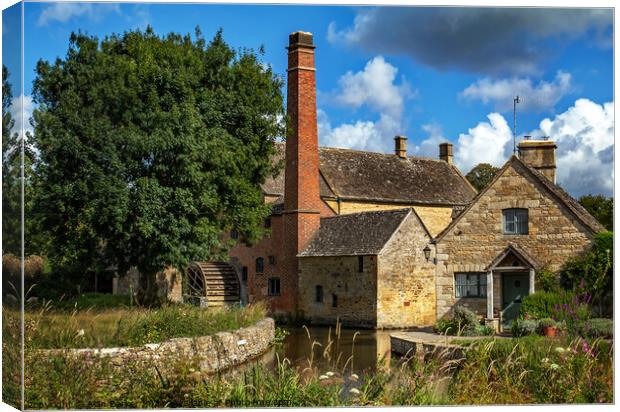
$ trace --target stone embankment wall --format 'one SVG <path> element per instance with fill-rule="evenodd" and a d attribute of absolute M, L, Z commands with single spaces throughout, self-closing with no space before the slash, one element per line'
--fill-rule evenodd
<path fill-rule="evenodd" d="M 123 367 L 129 362 L 143 363 L 145 367 L 157 366 L 159 370 L 164 371 L 170 368 L 179 361 L 192 362 L 203 373 L 214 373 L 241 364 L 262 354 L 268 350 L 275 335 L 275 321 L 270 318 L 265 318 L 252 326 L 228 332 L 221 332 L 213 335 L 191 338 L 175 338 L 160 343 L 148 344 L 138 347 L 128 347 L 95 349 L 91 348 L 79 349 L 54 349 L 42 351 L 49 355 L 68 353 L 85 359 L 108 358 L 113 366 Z"/>

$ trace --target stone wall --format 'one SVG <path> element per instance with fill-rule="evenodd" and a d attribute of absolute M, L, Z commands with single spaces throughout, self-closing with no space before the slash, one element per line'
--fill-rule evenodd
<path fill-rule="evenodd" d="M 68 353 L 72 355 L 89 359 L 100 357 L 109 359 L 112 365 L 122 368 L 130 361 L 141 363 L 146 367 L 157 366 L 160 371 L 166 371 L 179 361 L 195 362 L 201 373 L 211 374 L 245 362 L 262 354 L 270 347 L 275 334 L 275 321 L 270 318 L 265 318 L 252 326 L 229 332 L 221 332 L 213 335 L 191 338 L 175 338 L 164 342 L 135 347 L 92 349 L 63 349 L 41 350 L 44 354 L 51 355 Z"/>
<path fill-rule="evenodd" d="M 327 203 L 332 209 L 340 214 L 348 214 L 368 211 L 391 210 L 403 209 L 409 207 L 414 208 L 433 237 L 437 235 L 447 227 L 452 220 L 452 206 L 421 206 L 413 205 L 388 203 L 366 202 L 341 201 L 339 205 L 337 201 L 327 201 Z"/>
<path fill-rule="evenodd" d="M 338 318 L 344 326 L 370 327 L 376 327 L 377 289 L 376 277 L 377 271 L 377 256 L 364 256 L 363 272 L 358 272 L 358 256 L 342 256 L 340 257 L 308 257 L 300 258 L 299 292 L 299 303 L 300 315 L 314 324 L 335 324 Z M 316 285 L 323 286 L 323 302 L 316 302 Z M 332 307 L 332 294 L 337 295 L 337 307 Z"/>
<path fill-rule="evenodd" d="M 461 218 L 437 244 L 437 317 L 444 317 L 455 304 L 463 304 L 475 310 L 481 315 L 486 314 L 486 299 L 462 299 L 457 302 L 455 297 L 454 272 L 484 272 L 486 267 L 511 243 L 517 245 L 529 255 L 541 266 L 545 266 L 554 271 L 559 270 L 566 260 L 586 250 L 592 241 L 592 233 L 586 228 L 537 181 L 529 176 L 518 163 L 513 163 Z M 502 225 L 502 210 L 508 208 L 528 208 L 528 235 L 504 235 Z M 496 310 L 501 307 L 501 276 L 497 274 L 494 278 L 494 301 Z"/>
<path fill-rule="evenodd" d="M 435 285 L 435 268 L 432 259 L 426 260 L 423 250 L 426 246 L 434 247 L 430 243 L 430 238 L 416 215 L 412 212 L 403 222 L 386 245 L 378 258 L 377 293 L 377 327 L 384 328 L 416 327 L 429 326 L 435 323 L 436 308 Z"/>

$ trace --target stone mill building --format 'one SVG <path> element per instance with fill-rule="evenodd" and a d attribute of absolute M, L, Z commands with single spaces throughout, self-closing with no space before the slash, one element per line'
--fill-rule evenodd
<path fill-rule="evenodd" d="M 489 185 L 478 194 L 452 162 L 452 144 L 439 144 L 437 159 L 416 157 L 407 153 L 405 137 L 395 136 L 393 155 L 318 146 L 317 128 L 315 50 L 312 33 L 296 32 L 289 35 L 287 112 L 290 120 L 290 131 L 285 144 L 278 144 L 278 154 L 273 162 L 284 160 L 284 172 L 263 184 L 264 201 L 272 206 L 271 216 L 264 222 L 271 232 L 253 247 L 247 247 L 236 232 L 229 235 L 238 242 L 230 251 L 230 265 L 237 273 L 241 290 L 235 290 L 245 302 L 266 301 L 272 313 L 300 317 L 311 323 L 335 323 L 338 318 L 344 325 L 373 328 L 429 326 L 452 311 L 457 304 L 467 306 L 497 326 L 497 319 L 514 317 L 522 297 L 536 291 L 537 271 L 546 268 L 557 271 L 567 259 L 586 250 L 590 245 L 596 232 L 605 230 L 591 215 L 555 183 L 555 142 L 526 140 L 519 143 L 517 156 L 512 156 Z"/>
<path fill-rule="evenodd" d="M 267 301 L 272 312 L 298 316 L 315 323 L 334 323 L 338 318 L 345 325 L 374 328 L 428 326 L 450 313 L 456 305 L 465 305 L 491 321 L 514 316 L 522 297 L 536 290 L 536 272 L 544 268 L 557 271 L 567 259 L 586 250 L 592 242 L 595 232 L 605 230 L 582 206 L 555 184 L 555 142 L 527 140 L 518 143 L 519 154 L 509 159 L 491 183 L 478 194 L 452 162 L 452 144 L 439 144 L 437 159 L 415 157 L 407 153 L 405 137 L 395 136 L 393 155 L 318 146 L 314 55 L 315 49 L 311 33 L 297 32 L 289 35 L 287 112 L 292 125 L 286 144 L 279 144 L 278 162 L 284 158 L 285 172 L 263 184 L 264 201 L 272 205 L 272 214 L 264 223 L 272 231 L 256 245 L 248 248 L 241 240 L 230 252 L 230 263 L 239 272 L 244 297 L 248 302 Z"/>

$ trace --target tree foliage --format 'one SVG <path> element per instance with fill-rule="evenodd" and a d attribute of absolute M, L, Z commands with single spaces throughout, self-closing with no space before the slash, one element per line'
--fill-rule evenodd
<path fill-rule="evenodd" d="M 251 244 L 263 235 L 262 223 L 270 209 L 262 202 L 260 184 L 276 171 L 270 159 L 275 151 L 274 138 L 284 135 L 282 80 L 261 64 L 260 55 L 250 50 L 234 51 L 225 42 L 220 30 L 208 45 L 197 28 L 195 38 L 171 33 L 160 38 L 150 27 L 145 30 L 112 35 L 102 40 L 82 34 L 71 34 L 67 55 L 53 63 L 38 61 L 33 96 L 39 107 L 34 113 L 36 144 L 40 154 L 37 169 L 35 213 L 42 217 L 41 227 L 52 235 L 48 255 L 53 265 L 72 273 L 115 264 L 121 273 L 136 265 L 150 288 L 155 273 L 167 266 L 182 268 L 191 260 L 210 259 L 222 255 L 227 246 L 220 234 L 234 228 Z"/>
<path fill-rule="evenodd" d="M 609 231 L 613 231 L 613 197 L 608 198 L 602 195 L 590 195 L 583 195 L 579 200 L 579 203 Z"/>
<path fill-rule="evenodd" d="M 480 163 L 473 168 L 466 176 L 469 182 L 479 191 L 485 188 L 493 179 L 496 175 L 499 170 L 499 168 L 493 166 L 487 163 Z"/>
<path fill-rule="evenodd" d="M 2 243 L 3 253 L 21 254 L 20 242 L 21 236 L 21 214 L 20 163 L 20 151 L 18 134 L 12 130 L 16 121 L 12 118 L 11 109 L 13 97 L 9 80 L 9 71 L 3 64 L 2 71 L 2 206 Z"/>
<path fill-rule="evenodd" d="M 599 305 L 599 313 L 602 312 L 603 299 L 613 295 L 613 232 L 602 232 L 596 234 L 591 249 L 587 252 L 568 261 L 562 269 L 562 275 L 569 285 L 575 289 L 584 290 L 592 295 L 592 299 L 594 303 Z"/>

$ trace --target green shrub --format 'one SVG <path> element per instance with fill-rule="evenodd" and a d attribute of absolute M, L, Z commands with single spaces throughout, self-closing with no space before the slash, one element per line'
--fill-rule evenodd
<path fill-rule="evenodd" d="M 468 309 L 462 306 L 457 306 L 454 310 L 453 320 L 459 325 L 461 330 L 470 326 L 474 326 L 479 324 L 475 313 Z"/>
<path fill-rule="evenodd" d="M 538 328 L 537 332 L 542 335 L 543 333 L 544 335 L 544 329 L 547 328 L 552 327 L 556 327 L 557 325 L 555 321 L 553 319 L 549 318 L 543 318 L 538 321 Z"/>
<path fill-rule="evenodd" d="M 547 327 L 554 327 L 556 326 L 556 322 L 553 319 L 549 318 L 544 318 L 539 320 L 539 325 L 541 329 Z"/>
<path fill-rule="evenodd" d="M 439 319 L 435 325 L 434 326 L 434 331 L 437 333 L 452 335 L 456 334 L 457 327 L 454 322 L 452 318 L 442 318 L 444 319 Z"/>
<path fill-rule="evenodd" d="M 539 321 L 531 319 L 527 320 L 523 319 L 517 319 L 513 322 L 511 330 L 512 336 L 516 337 L 520 337 L 525 336 L 536 334 L 539 329 Z"/>
<path fill-rule="evenodd" d="M 475 313 L 465 307 L 457 306 L 454 310 L 453 317 L 441 319 L 434 325 L 434 332 L 450 335 L 475 336 L 483 336 L 492 335 L 495 333 L 494 329 L 481 325 L 477 318 Z"/>
<path fill-rule="evenodd" d="M 536 277 L 538 289 L 544 292 L 558 292 L 560 289 L 559 277 L 553 272 L 546 268 L 544 268 L 536 273 Z"/>
<path fill-rule="evenodd" d="M 570 292 L 559 290 L 561 291 L 551 292 L 542 291 L 536 292 L 523 298 L 520 309 L 520 318 L 525 319 L 540 319 L 553 317 L 554 311 L 554 307 L 570 302 L 573 296 Z"/>
<path fill-rule="evenodd" d="M 598 308 L 599 316 L 606 311 L 610 311 L 610 308 L 603 307 L 603 302 L 608 302 L 613 290 L 613 232 L 602 232 L 596 234 L 591 249 L 582 255 L 573 258 L 566 262 L 562 269 L 562 275 L 568 286 L 573 289 L 577 290 L 581 293 L 585 291 L 591 295 L 593 307 Z"/>
<path fill-rule="evenodd" d="M 605 318 L 592 318 L 585 322 L 584 323 L 583 331 L 585 336 L 597 338 L 599 337 L 604 338 L 612 338 L 614 330 L 613 329 L 613 320 Z"/>

